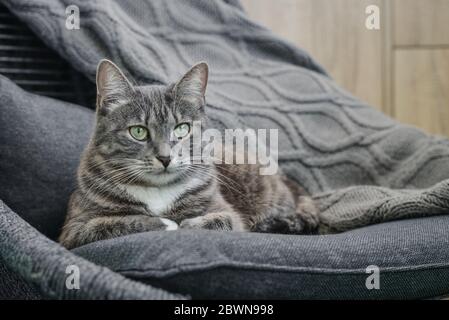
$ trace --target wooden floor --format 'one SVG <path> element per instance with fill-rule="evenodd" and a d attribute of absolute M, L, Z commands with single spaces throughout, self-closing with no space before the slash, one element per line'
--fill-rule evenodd
<path fill-rule="evenodd" d="M 253 19 L 270 28 L 276 33 L 307 50 L 319 62 L 324 66 L 338 83 L 354 94 L 386 113 L 404 122 L 416 125 L 429 132 L 449 136 L 449 0 L 241 0 L 248 13 Z M 377 5 L 380 9 L 380 30 L 368 30 L 365 26 L 366 15 L 365 10 L 368 5 Z"/>

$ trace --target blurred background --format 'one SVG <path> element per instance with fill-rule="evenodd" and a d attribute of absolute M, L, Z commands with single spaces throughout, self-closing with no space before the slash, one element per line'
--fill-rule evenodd
<path fill-rule="evenodd" d="M 415 125 L 429 132 L 449 136 L 449 0 L 241 0 L 250 17 L 297 45 L 307 50 L 330 74 L 341 86 L 385 113 L 403 122 Z M 365 26 L 366 15 L 365 8 L 370 5 L 377 5 L 380 9 L 380 30 L 368 30 Z"/>

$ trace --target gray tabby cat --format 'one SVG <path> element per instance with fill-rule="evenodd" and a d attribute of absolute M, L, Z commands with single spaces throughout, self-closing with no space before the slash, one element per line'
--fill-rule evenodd
<path fill-rule="evenodd" d="M 177 83 L 167 86 L 133 86 L 117 66 L 108 60 L 101 60 L 97 70 L 97 100 L 96 127 L 89 143 L 83 154 L 78 172 L 78 185 L 70 199 L 67 217 L 59 240 L 66 248 L 74 248 L 94 241 L 153 230 L 174 230 L 178 228 L 287 233 L 312 233 L 318 228 L 318 213 L 311 199 L 294 183 L 281 175 L 259 175 L 259 165 L 240 165 L 204 163 L 194 163 L 171 158 L 171 149 L 178 144 L 191 149 L 192 121 L 207 125 L 205 94 L 208 77 L 208 67 L 206 63 L 200 63 L 191 68 Z"/>

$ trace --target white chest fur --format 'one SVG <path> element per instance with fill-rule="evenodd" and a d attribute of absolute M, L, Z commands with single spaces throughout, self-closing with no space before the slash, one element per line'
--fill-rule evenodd
<path fill-rule="evenodd" d="M 174 206 L 175 202 L 187 192 L 201 182 L 198 180 L 192 180 L 187 183 L 179 183 L 167 186 L 159 187 L 128 186 L 124 187 L 126 192 L 135 199 L 145 204 L 150 212 L 156 215 L 160 215 L 162 214 Z"/>

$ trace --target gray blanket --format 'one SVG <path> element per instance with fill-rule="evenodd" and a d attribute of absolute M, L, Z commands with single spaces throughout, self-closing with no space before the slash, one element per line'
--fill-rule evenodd
<path fill-rule="evenodd" d="M 280 163 L 284 171 L 317 198 L 322 214 L 322 232 L 337 232 L 365 225 L 395 219 L 440 214 L 449 212 L 449 143 L 446 139 L 428 135 L 415 128 L 398 123 L 341 90 L 305 52 L 280 39 L 264 28 L 250 21 L 237 0 L 163 0 L 121 1 L 41 0 L 2 0 L 5 4 L 46 42 L 76 68 L 93 80 L 97 63 L 101 58 L 108 57 L 125 69 L 139 83 L 167 83 L 174 80 L 191 65 L 200 60 L 208 61 L 211 69 L 210 83 L 207 96 L 208 111 L 217 126 L 235 128 L 278 128 L 280 132 Z M 66 29 L 66 7 L 73 4 L 79 7 L 81 15 L 79 31 Z"/>

